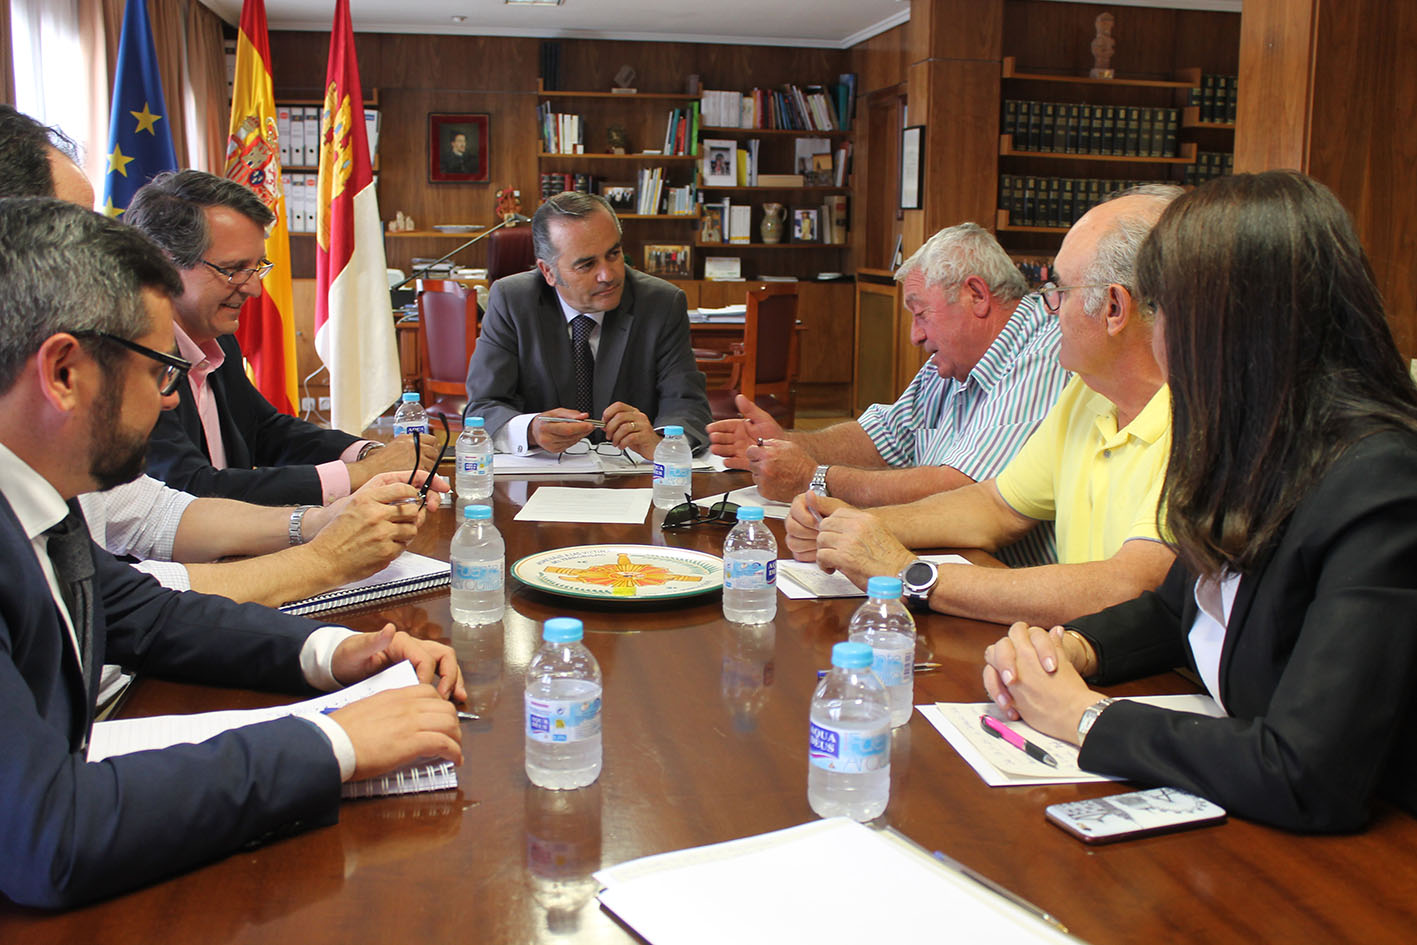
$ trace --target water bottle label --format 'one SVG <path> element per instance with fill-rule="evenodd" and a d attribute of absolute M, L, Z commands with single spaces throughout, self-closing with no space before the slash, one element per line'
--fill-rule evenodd
<path fill-rule="evenodd" d="M 426 421 L 422 423 L 400 423 L 396 422 L 394 426 L 394 432 L 395 436 L 401 436 L 410 434 L 416 431 L 422 435 L 429 433 Z"/>
<path fill-rule="evenodd" d="M 527 737 L 535 741 L 550 744 L 556 744 L 580 741 L 599 735 L 601 731 L 601 700 L 599 696 L 589 700 L 554 700 L 537 698 L 527 693 L 525 697 Z"/>
<path fill-rule="evenodd" d="M 489 456 L 481 457 L 466 455 L 461 458 L 460 464 L 461 470 L 464 474 L 475 475 L 491 474 L 493 470 L 493 459 Z"/>
<path fill-rule="evenodd" d="M 883 684 L 888 687 L 913 684 L 913 650 L 893 650 L 873 648 L 873 659 L 872 668 Z"/>
<path fill-rule="evenodd" d="M 889 764 L 890 729 L 888 719 L 883 719 L 881 728 L 866 732 L 838 729 L 812 722 L 810 726 L 810 739 L 809 752 L 811 764 L 824 770 L 840 773 L 864 773 L 882 769 Z"/>
<path fill-rule="evenodd" d="M 655 482 L 662 485 L 688 487 L 691 480 L 691 467 L 686 465 L 667 465 L 656 462 L 653 466 L 653 477 Z"/>
<path fill-rule="evenodd" d="M 453 587 L 458 590 L 485 592 L 501 590 L 503 586 L 503 559 L 498 559 L 494 562 L 455 562 L 452 566 L 452 579 Z"/>
<path fill-rule="evenodd" d="M 775 586 L 776 568 L 776 560 L 760 561 L 748 559 L 725 560 L 725 588 L 731 590 L 759 590 Z"/>

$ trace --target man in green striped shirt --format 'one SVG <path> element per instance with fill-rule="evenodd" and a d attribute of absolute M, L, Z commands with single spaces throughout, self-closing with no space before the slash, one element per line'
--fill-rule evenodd
<path fill-rule="evenodd" d="M 1048 317 L 1037 297 L 1024 297 L 1028 286 L 1010 258 L 990 233 L 972 222 L 940 230 L 901 266 L 895 277 L 904 287 L 904 306 L 912 314 L 911 339 L 932 355 L 894 404 L 870 406 L 859 418 L 812 433 L 785 433 L 768 415 L 741 395 L 737 404 L 744 418 L 717 422 L 708 427 L 713 449 L 730 468 L 749 468 L 762 495 L 785 502 L 810 488 L 860 507 L 900 504 L 996 476 L 1042 420 L 1065 385 L 1068 375 L 1058 362 L 1058 320 Z M 1036 564 L 1055 560 L 1050 529 L 1040 529 L 1010 551 L 1011 564 Z"/>

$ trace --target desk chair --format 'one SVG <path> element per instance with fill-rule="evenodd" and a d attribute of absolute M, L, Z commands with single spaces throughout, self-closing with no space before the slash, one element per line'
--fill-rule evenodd
<path fill-rule="evenodd" d="M 527 271 L 535 266 L 535 256 L 533 247 L 531 226 L 526 224 L 513 227 L 505 227 L 492 233 L 489 237 L 487 255 L 487 283 L 489 291 L 496 280 L 502 277 Z"/>
<path fill-rule="evenodd" d="M 469 362 L 476 345 L 478 326 L 478 308 L 475 294 L 460 283 L 450 280 L 425 279 L 418 281 L 417 299 L 419 314 L 418 342 L 421 360 L 421 386 L 426 408 L 430 414 L 441 414 L 451 419 L 461 420 L 466 404 L 466 376 Z"/>
<path fill-rule="evenodd" d="M 710 407 L 715 420 L 739 417 L 733 398 L 740 392 L 770 414 L 786 430 L 795 424 L 795 387 L 799 370 L 799 341 L 797 335 L 797 286 L 793 283 L 771 283 L 748 290 L 743 342 L 735 342 L 725 356 L 698 360 L 700 369 L 722 363 L 731 364 L 731 372 L 725 387 L 708 391 Z"/>

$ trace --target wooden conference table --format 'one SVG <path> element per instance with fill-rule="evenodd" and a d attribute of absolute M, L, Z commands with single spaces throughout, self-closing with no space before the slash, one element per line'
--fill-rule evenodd
<path fill-rule="evenodd" d="M 591 871 L 632 858 L 779 829 L 814 819 L 806 798 L 806 721 L 811 692 L 856 603 L 850 600 L 780 601 L 773 624 L 749 628 L 724 622 L 717 594 L 649 609 L 595 607 L 530 591 L 510 580 L 505 622 L 480 629 L 452 625 L 446 591 L 339 618 L 361 630 L 387 619 L 416 635 L 452 642 L 479 722 L 463 722 L 465 760 L 456 792 L 344 803 L 340 823 L 239 853 L 178 878 L 87 908 L 56 916 L 0 904 L 0 942 L 11 943 L 407 943 L 625 943 L 639 940 L 596 904 Z M 948 854 L 1059 917 L 1080 938 L 1095 943 L 1411 942 L 1417 935 L 1417 820 L 1385 808 L 1364 835 L 1302 838 L 1234 819 L 1224 826 L 1090 849 L 1043 820 L 1045 804 L 1118 792 L 1120 785 L 988 788 L 918 713 L 893 738 L 889 823 L 919 843 Z M 529 786 L 523 771 L 522 685 L 542 619 L 563 614 L 580 616 L 605 676 L 605 767 L 597 784 L 577 792 L 547 792 Z M 665 533 L 654 525 L 596 526 L 513 522 L 513 515 L 536 483 L 498 481 L 493 502 L 511 561 L 534 551 L 595 541 L 672 544 L 719 552 L 724 528 L 711 526 Z M 916 678 L 916 702 L 981 700 L 981 650 L 1000 633 L 996 626 L 931 614 L 919 618 L 921 656 L 944 665 Z M 124 710 L 128 716 L 272 704 L 280 697 L 141 680 Z M 432 515 L 414 550 L 446 557 L 455 514 L 447 508 Z M 1116 688 L 1114 694 L 1194 691 L 1182 677 L 1170 675 Z M 743 485 L 744 473 L 696 477 L 696 495 Z M 937 926 L 920 929 L 919 941 L 950 941 L 950 915 L 941 914 Z M 582 475 L 563 484 L 621 486 L 647 483 Z"/>

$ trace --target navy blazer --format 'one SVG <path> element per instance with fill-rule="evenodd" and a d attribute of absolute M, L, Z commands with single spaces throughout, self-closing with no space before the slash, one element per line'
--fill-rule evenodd
<path fill-rule="evenodd" d="M 251 384 L 244 371 L 242 351 L 233 335 L 218 340 L 227 357 L 222 366 L 207 377 L 217 404 L 228 469 L 218 470 L 212 467 L 203 429 L 189 382 L 179 384 L 179 406 L 161 414 L 151 436 L 147 472 L 174 488 L 200 496 L 218 496 L 269 505 L 323 504 L 323 494 L 315 465 L 337 459 L 358 438 L 339 430 L 327 430 L 279 411 Z"/>
<path fill-rule="evenodd" d="M 1234 813 L 1294 830 L 1337 831 L 1361 829 L 1375 794 L 1417 815 L 1417 511 L 1417 434 L 1388 432 L 1367 437 L 1345 451 L 1296 509 L 1266 561 L 1241 580 L 1226 632 L 1219 667 L 1220 694 L 1230 718 L 1212 719 L 1130 703 L 1116 703 L 1099 716 L 1079 756 L 1082 767 L 1147 783 L 1175 786 L 1207 797 Z M 1159 590 L 1070 624 L 1097 647 L 1102 684 L 1194 664 L 1187 639 L 1197 613 L 1193 577 L 1177 564 Z"/>
<path fill-rule="evenodd" d="M 705 376 L 697 368 L 691 344 L 684 291 L 665 281 L 628 268 L 620 306 L 604 315 L 596 357 L 591 416 L 597 419 L 610 404 L 622 401 L 644 412 L 658 429 L 668 424 L 681 425 L 695 451 L 708 443 L 706 427 L 712 418 L 707 397 Z M 573 406 L 575 393 L 571 345 L 563 311 L 556 291 L 537 270 L 499 279 L 493 287 L 467 375 L 468 416 L 484 416 L 488 431 L 494 433 L 517 415 Z"/>
<path fill-rule="evenodd" d="M 171 591 L 95 546 L 93 648 L 86 679 L 82 679 L 73 645 L 30 544 L 9 505 L 0 495 L 0 556 L 8 576 L 0 586 L 0 825 L 0 892 L 19 904 L 48 907 L 71 906 L 145 884 L 228 853 L 272 833 L 337 818 L 340 787 L 339 767 L 326 737 L 308 722 L 291 717 L 222 734 L 204 743 L 131 754 L 89 764 L 82 753 L 92 721 L 97 682 L 104 660 L 152 675 L 238 687 L 309 691 L 299 668 L 299 650 L 316 623 L 212 596 Z"/>

